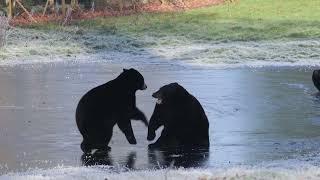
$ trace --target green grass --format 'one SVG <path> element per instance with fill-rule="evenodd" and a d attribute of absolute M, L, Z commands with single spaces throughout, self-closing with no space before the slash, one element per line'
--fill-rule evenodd
<path fill-rule="evenodd" d="M 320 38 L 320 0 L 240 0 L 235 3 L 226 3 L 221 5 L 196 9 L 173 13 L 145 13 L 128 16 L 99 18 L 88 20 L 82 20 L 74 21 L 72 25 L 88 29 L 96 29 L 104 33 L 108 34 L 111 30 L 116 33 L 126 34 L 132 37 L 151 36 L 157 38 L 168 36 L 179 38 L 186 38 L 197 41 L 207 41 L 218 40 L 227 41 L 240 40 L 244 41 L 249 40 L 269 40 L 281 38 L 283 39 L 290 38 Z M 34 28 L 57 28 L 52 24 L 30 25 Z"/>

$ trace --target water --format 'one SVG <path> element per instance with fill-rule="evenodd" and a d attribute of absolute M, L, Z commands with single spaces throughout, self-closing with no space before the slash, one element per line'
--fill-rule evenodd
<path fill-rule="evenodd" d="M 29 64 L 0 67 L 0 174 L 5 174 L 0 179 L 14 178 L 47 179 L 57 177 L 61 179 L 99 179 L 109 177 L 113 179 L 130 179 L 151 178 L 158 174 L 160 179 L 165 176 L 183 179 L 187 177 L 230 177 L 235 177 L 240 175 L 257 177 L 261 175 L 260 171 L 268 176 L 277 171 L 276 177 L 290 177 L 296 175 L 317 177 L 319 171 L 320 121 L 320 100 L 312 83 L 311 79 L 312 69 L 304 66 L 298 67 L 231 68 L 220 69 L 192 66 L 174 62 L 158 61 L 142 62 L 137 60 L 130 62 L 120 60 L 117 64 L 113 61 L 87 62 L 76 63 L 72 61 L 64 63 Z M 130 145 L 116 126 L 111 143 L 112 151 L 108 154 L 104 154 L 100 163 L 108 166 L 85 167 L 81 166 L 88 161 L 81 161 L 82 153 L 79 146 L 82 139 L 76 127 L 74 115 L 77 103 L 81 96 L 91 88 L 116 77 L 124 68 L 133 67 L 139 70 L 144 76 L 149 89 L 137 92 L 137 105 L 150 117 L 156 101 L 150 95 L 161 86 L 171 82 L 179 82 L 202 103 L 210 122 L 210 138 L 211 144 L 209 153 L 195 154 L 184 156 L 177 155 L 168 157 L 165 152 L 151 152 L 147 150 L 147 130 L 142 123 L 133 121 L 133 128 L 138 144 Z M 166 170 L 148 171 L 168 166 L 173 167 L 192 167 L 201 169 L 191 171 L 188 176 L 184 170 L 168 172 Z M 302 166 L 314 167 L 305 171 L 300 169 Z M 292 168 L 297 168 L 301 170 L 292 172 Z M 280 168 L 285 170 L 279 171 L 271 168 Z M 252 166 L 259 170 L 251 170 Z M 226 171 L 218 170 L 225 167 Z"/>

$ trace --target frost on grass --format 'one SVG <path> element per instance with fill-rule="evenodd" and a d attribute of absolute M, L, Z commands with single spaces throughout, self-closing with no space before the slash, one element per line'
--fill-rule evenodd
<path fill-rule="evenodd" d="M 57 59 L 66 59 L 71 58 L 76 59 L 77 56 L 90 56 L 90 55 L 103 52 L 107 54 L 110 52 L 117 52 L 134 53 L 139 51 L 142 47 L 142 42 L 137 38 L 133 38 L 124 34 L 119 34 L 111 33 L 103 29 L 83 29 L 76 26 L 68 26 L 64 27 L 62 26 L 54 30 L 45 30 L 22 28 L 12 28 L 5 47 L 0 50 L 0 60 L 21 60 L 38 59 L 40 62 L 49 60 L 54 61 Z"/>
<path fill-rule="evenodd" d="M 246 66 L 258 67 L 263 66 L 317 66 L 320 62 L 320 56 L 318 52 L 320 51 L 320 39 L 305 39 L 301 40 L 290 40 L 246 41 L 218 42 L 219 41 L 205 42 L 182 41 L 179 43 L 166 44 L 150 48 L 149 51 L 153 54 L 168 60 L 179 60 L 193 64 L 211 66 L 233 67 Z"/>
<path fill-rule="evenodd" d="M 71 37 L 67 33 L 53 32 L 46 32 L 37 30 L 29 29 L 13 28 L 8 38 L 7 44 L 5 48 L 0 51 L 0 59 L 5 60 L 21 59 L 36 58 L 51 58 L 56 57 L 71 56 L 72 54 L 79 53 L 85 51 L 83 47 L 70 38 Z"/>
<path fill-rule="evenodd" d="M 109 59 L 119 60 L 121 57 L 114 56 L 126 54 L 128 60 L 137 59 L 144 59 L 148 62 L 151 58 L 159 61 L 166 60 L 177 60 L 192 64 L 219 67 L 239 67 L 247 66 L 251 67 L 272 66 L 317 66 L 320 62 L 320 39 L 287 39 L 255 41 L 212 41 L 192 40 L 185 37 L 163 36 L 159 37 L 137 34 L 126 33 L 114 27 L 81 28 L 81 27 L 71 25 L 69 26 L 62 26 L 53 30 L 10 28 L 10 32 L 9 36 L 5 32 L 7 39 L 6 46 L 0 50 L 0 60 L 21 60 L 31 62 L 28 60 L 36 60 L 39 62 L 45 62 L 64 61 L 68 59 L 78 60 L 80 56 L 85 56 L 87 61 L 94 60 L 93 56 L 97 54 L 102 54 Z"/>

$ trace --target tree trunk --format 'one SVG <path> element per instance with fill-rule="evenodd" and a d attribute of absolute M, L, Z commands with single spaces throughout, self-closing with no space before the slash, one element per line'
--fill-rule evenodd
<path fill-rule="evenodd" d="M 9 19 L 11 19 L 13 15 L 13 1 L 12 0 L 8 0 L 8 14 L 7 15 Z"/>

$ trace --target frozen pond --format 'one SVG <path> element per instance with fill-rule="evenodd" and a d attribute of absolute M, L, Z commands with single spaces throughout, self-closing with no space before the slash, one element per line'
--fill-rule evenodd
<path fill-rule="evenodd" d="M 55 167 L 79 168 L 71 170 L 62 168 L 61 173 L 65 171 L 77 174 L 84 172 L 99 175 L 100 171 L 90 168 L 81 167 L 83 163 L 81 159 L 82 153 L 80 149 L 81 137 L 76 127 L 74 115 L 77 103 L 83 94 L 91 88 L 114 78 L 125 68 L 133 67 L 139 70 L 144 76 L 149 89 L 137 93 L 137 106 L 150 117 L 154 107 L 155 101 L 150 95 L 161 86 L 171 82 L 179 82 L 202 103 L 210 122 L 211 147 L 209 154 L 198 154 L 186 157 L 166 157 L 164 152 L 148 152 L 147 130 L 142 123 L 133 121 L 133 128 L 138 144 L 130 145 L 116 126 L 110 146 L 112 147 L 110 154 L 104 156 L 104 164 L 112 166 L 115 171 L 128 168 L 140 170 L 155 169 L 173 164 L 175 166 L 207 168 L 230 168 L 240 166 L 278 167 L 283 168 L 298 167 L 305 164 L 319 166 L 318 156 L 320 152 L 320 101 L 311 80 L 312 68 L 302 67 L 283 67 L 216 69 L 164 62 L 118 62 L 105 61 L 101 62 L 73 63 L 75 62 L 4 66 L 0 66 L 0 174 L 5 174 L 9 172 L 24 172 L 40 168 L 45 171 Z M 174 164 L 170 161 L 175 158 Z"/>

